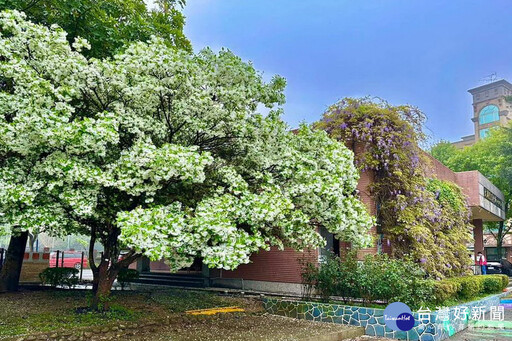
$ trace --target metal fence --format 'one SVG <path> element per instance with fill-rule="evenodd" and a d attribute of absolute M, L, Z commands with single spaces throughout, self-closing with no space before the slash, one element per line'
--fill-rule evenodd
<path fill-rule="evenodd" d="M 49 266 L 58 268 L 61 267 L 73 267 L 79 270 L 79 277 L 82 281 L 84 267 L 88 267 L 87 260 L 87 256 L 85 252 L 67 251 L 62 251 L 58 250 L 50 253 Z M 7 249 L 3 248 L 0 248 L 0 271 L 5 263 L 6 257 Z"/>
<path fill-rule="evenodd" d="M 49 262 L 50 267 L 57 267 L 55 268 L 64 267 L 73 267 L 79 270 L 79 279 L 82 280 L 83 276 L 83 271 L 86 260 L 85 252 L 78 253 L 73 251 L 67 251 L 69 252 L 63 251 L 58 250 L 51 253 L 51 256 Z"/>

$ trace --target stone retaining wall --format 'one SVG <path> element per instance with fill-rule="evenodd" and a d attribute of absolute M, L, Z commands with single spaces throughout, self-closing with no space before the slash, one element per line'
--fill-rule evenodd
<path fill-rule="evenodd" d="M 402 331 L 393 331 L 385 325 L 383 313 L 384 309 L 371 308 L 333 304 L 287 300 L 272 298 L 264 298 L 263 302 L 265 310 L 269 313 L 284 316 L 315 321 L 354 325 L 364 327 L 366 335 L 385 337 L 413 341 L 434 341 L 443 340 L 458 332 L 467 328 L 471 316 L 465 319 L 460 318 L 462 309 L 466 306 L 469 312 L 477 308 L 483 312 L 488 312 L 492 306 L 499 306 L 500 298 L 508 294 L 503 293 L 489 296 L 481 300 L 469 302 L 457 306 L 449 307 L 449 311 L 439 312 L 421 313 L 422 321 L 418 312 L 413 312 L 415 323 L 414 328 L 406 332 Z"/>

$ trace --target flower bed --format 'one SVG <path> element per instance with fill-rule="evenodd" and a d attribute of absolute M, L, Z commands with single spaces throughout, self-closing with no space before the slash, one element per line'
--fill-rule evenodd
<path fill-rule="evenodd" d="M 440 312 L 422 313 L 422 321 L 419 320 L 420 314 L 413 311 L 415 322 L 414 328 L 406 332 L 402 331 L 393 331 L 385 325 L 383 313 L 384 309 L 361 307 L 336 304 L 287 300 L 266 297 L 263 301 L 265 310 L 269 313 L 284 316 L 315 321 L 354 325 L 364 327 L 367 335 L 393 338 L 405 340 L 435 341 L 443 340 L 468 327 L 469 319 L 456 318 L 456 313 L 465 307 L 471 312 L 475 307 L 482 307 L 481 311 L 488 312 L 492 306 L 498 306 L 501 298 L 508 294 L 502 293 L 490 296 L 483 299 L 469 302 L 456 306 L 450 307 L 449 316 Z"/>

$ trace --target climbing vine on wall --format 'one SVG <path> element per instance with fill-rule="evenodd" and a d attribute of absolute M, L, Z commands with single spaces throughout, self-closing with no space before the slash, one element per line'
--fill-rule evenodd
<path fill-rule="evenodd" d="M 428 178 L 430 164 L 428 156 L 418 146 L 426 138 L 421 130 L 426 116 L 418 109 L 408 105 L 393 106 L 384 101 L 376 101 L 369 98 L 344 98 L 329 108 L 315 127 L 326 131 L 333 137 L 342 141 L 356 152 L 355 161 L 358 168 L 362 171 L 374 172 L 375 180 L 369 189 L 378 204 L 377 218 L 384 234 L 391 242 L 394 256 L 401 258 L 412 258 L 419 262 L 430 277 L 437 278 L 459 275 L 468 271 L 469 259 L 466 244 L 472 241 L 471 227 L 466 199 L 458 186 L 448 182 Z"/>

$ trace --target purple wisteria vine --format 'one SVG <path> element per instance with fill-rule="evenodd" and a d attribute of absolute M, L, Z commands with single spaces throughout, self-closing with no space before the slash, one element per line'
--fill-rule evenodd
<path fill-rule="evenodd" d="M 420 263 L 429 277 L 438 278 L 460 275 L 468 271 L 469 259 L 465 245 L 472 240 L 471 227 L 469 223 L 469 211 L 465 198 L 458 185 L 435 179 L 429 179 L 430 160 L 418 145 L 426 138 L 422 130 L 425 115 L 417 108 L 407 105 L 393 106 L 383 101 L 375 101 L 369 98 L 345 98 L 329 108 L 315 127 L 327 131 L 332 137 L 344 142 L 347 146 L 356 152 L 355 161 L 358 168 L 362 171 L 372 171 L 376 179 L 369 189 L 378 206 L 377 216 L 380 229 L 391 243 L 394 257 L 409 258 Z"/>

